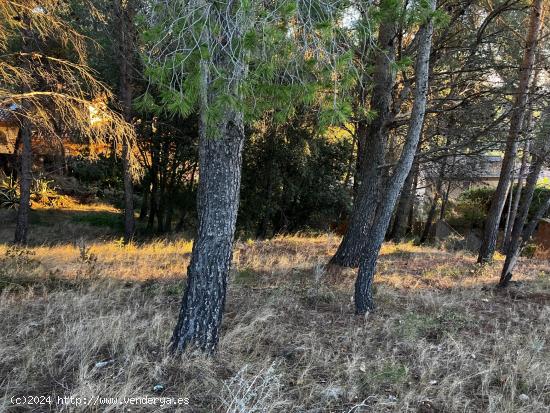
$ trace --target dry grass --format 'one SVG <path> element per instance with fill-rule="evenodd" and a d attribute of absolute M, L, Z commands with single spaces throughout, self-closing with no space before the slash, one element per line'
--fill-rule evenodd
<path fill-rule="evenodd" d="M 354 271 L 324 268 L 340 239 L 330 235 L 315 237 L 284 237 L 262 242 L 238 242 L 219 351 L 213 360 L 190 354 L 173 359 L 166 350 L 184 285 L 184 276 L 191 244 L 185 240 L 159 241 L 125 247 L 116 242 L 70 243 L 35 247 L 23 252 L 1 246 L 0 285 L 0 411 L 26 411 L 9 407 L 12 395 L 43 395 L 116 397 L 154 395 L 154 385 L 162 384 L 162 397 L 190 397 L 189 407 L 132 407 L 132 411 L 234 412 L 548 412 L 550 407 L 549 296 L 549 262 L 537 261 L 522 262 L 516 282 L 508 291 L 494 290 L 499 267 L 479 269 L 472 256 L 405 244 L 384 246 L 376 282 L 377 311 L 366 318 L 354 316 L 351 299 Z M 108 407 L 57 407 L 58 411 L 109 411 Z M 100 361 L 110 361 L 104 368 L 95 365 Z M 110 411 L 122 411 L 113 405 Z"/>

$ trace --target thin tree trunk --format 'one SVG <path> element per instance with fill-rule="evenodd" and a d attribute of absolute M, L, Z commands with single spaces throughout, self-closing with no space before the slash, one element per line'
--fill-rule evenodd
<path fill-rule="evenodd" d="M 512 277 L 512 272 L 519 256 L 523 231 L 524 227 L 532 201 L 537 181 L 544 162 L 544 157 L 539 156 L 531 167 L 526 183 L 524 195 L 516 218 L 513 227 L 509 246 L 506 253 L 506 257 L 500 280 L 499 287 L 506 287 Z"/>
<path fill-rule="evenodd" d="M 491 202 L 490 209 L 486 220 L 483 241 L 480 248 L 478 259 L 478 263 L 486 263 L 492 261 L 496 247 L 499 225 L 513 168 L 517 150 L 518 138 L 522 130 L 526 107 L 529 83 L 535 59 L 538 32 L 540 31 L 543 0 L 534 0 L 533 4 L 525 50 L 519 76 L 520 80 L 510 122 L 510 128 L 498 184 Z"/>
<path fill-rule="evenodd" d="M 277 129 L 274 125 L 271 125 L 267 137 L 267 147 L 268 149 L 266 165 L 264 172 L 264 176 L 267 180 L 263 197 L 265 201 L 264 202 L 265 207 L 263 208 L 260 220 L 256 233 L 257 238 L 261 239 L 266 238 L 268 229 L 272 216 L 271 207 L 273 192 L 273 186 L 274 182 L 273 175 L 275 167 L 275 141 Z"/>
<path fill-rule="evenodd" d="M 413 193 L 413 195 L 407 223 L 407 232 L 411 233 L 412 235 L 414 228 L 415 206 L 416 194 L 418 186 L 419 171 L 419 167 L 418 164 L 414 170 Z"/>
<path fill-rule="evenodd" d="M 172 225 L 174 209 L 173 204 L 169 198 L 167 201 L 167 205 L 164 223 L 164 231 L 169 234 L 172 230 Z"/>
<path fill-rule="evenodd" d="M 27 243 L 28 230 L 29 226 L 30 203 L 30 199 L 32 180 L 32 129 L 24 120 L 20 130 L 20 137 L 22 145 L 22 149 L 20 157 L 20 170 L 19 175 L 20 199 L 17 217 L 14 243 L 23 245 Z"/>
<path fill-rule="evenodd" d="M 529 141 L 526 141 L 523 154 L 519 173 L 517 187 L 514 195 L 512 190 L 514 181 L 513 176 L 510 185 L 511 185 L 510 194 L 511 199 L 510 202 L 511 207 L 509 211 L 509 217 L 507 217 L 507 223 L 504 234 L 504 238 L 502 250 L 505 254 L 507 252 L 510 242 L 511 234 L 514 223 L 517 215 L 519 204 L 521 198 L 523 183 L 523 177 L 525 176 L 527 169 L 527 163 L 529 148 Z M 511 202 L 513 197 L 513 203 Z"/>
<path fill-rule="evenodd" d="M 124 179 L 124 242 L 129 243 L 133 238 L 135 231 L 134 204 L 133 199 L 133 185 L 130 167 L 131 162 L 130 145 L 127 138 L 124 138 L 122 149 L 123 181 Z"/>
<path fill-rule="evenodd" d="M 401 241 L 404 237 L 406 233 L 410 210 L 412 206 L 414 194 L 413 189 L 415 172 L 416 168 L 412 168 L 407 177 L 400 197 L 395 215 L 395 218 L 392 231 L 391 238 L 396 243 Z"/>
<path fill-rule="evenodd" d="M 127 122 L 132 122 L 132 106 L 133 92 L 132 77 L 131 73 L 134 54 L 134 41 L 135 35 L 133 27 L 133 22 L 135 14 L 135 10 L 133 4 L 133 0 L 127 1 L 124 5 L 122 0 L 115 0 L 114 4 L 115 18 L 117 25 L 118 42 L 119 64 L 119 88 L 122 110 L 124 118 Z M 133 198 L 133 184 L 131 172 L 131 143 L 127 137 L 123 137 L 122 146 L 122 158 L 124 193 L 124 242 L 128 243 L 132 240 L 135 230 L 134 205 Z"/>
<path fill-rule="evenodd" d="M 144 185 L 143 188 L 143 194 L 141 204 L 139 219 L 139 221 L 145 221 L 146 218 L 148 213 L 149 201 L 149 191 L 150 191 L 149 187 Z"/>
<path fill-rule="evenodd" d="M 507 198 L 508 199 L 507 206 L 508 204 L 508 209 L 506 213 L 506 218 L 505 222 L 504 231 L 503 230 L 504 235 L 502 243 L 502 251 L 506 251 L 507 247 L 507 241 L 508 237 L 511 232 L 511 226 L 514 222 L 510 223 L 510 218 L 512 211 L 512 203 L 514 202 L 514 198 L 513 194 L 514 190 L 514 172 L 513 170 L 511 177 L 510 185 L 509 186 Z"/>
<path fill-rule="evenodd" d="M 440 210 L 440 214 L 439 218 L 440 220 L 444 220 L 446 211 L 449 201 L 450 194 L 452 182 L 450 179 L 447 184 L 447 188 L 444 193 L 443 199 L 442 200 L 442 204 Z"/>
<path fill-rule="evenodd" d="M 152 142 L 151 171 L 151 182 L 150 201 L 148 221 L 147 228 L 148 231 L 153 231 L 154 227 L 155 218 L 158 213 L 158 182 L 159 178 L 158 175 L 159 151 L 158 142 Z"/>
<path fill-rule="evenodd" d="M 204 60 L 201 64 L 201 120 L 199 150 L 199 184 L 197 196 L 198 224 L 198 232 L 193 245 L 191 260 L 188 270 L 188 282 L 182 301 L 178 321 L 172 336 L 171 347 L 173 351 L 180 352 L 191 346 L 208 353 L 213 352 L 217 346 L 225 301 L 239 201 L 242 161 L 242 151 L 245 139 L 243 113 L 227 107 L 216 125 L 209 125 L 207 119 L 207 109 L 210 101 L 216 97 L 209 88 L 210 82 L 208 65 Z M 221 57 L 215 62 L 223 67 L 231 64 Z M 211 129 L 217 131 L 217 136 L 210 136 Z"/>
<path fill-rule="evenodd" d="M 425 243 L 430 235 L 431 230 L 434 218 L 436 214 L 437 209 L 437 205 L 440 197 L 439 192 L 434 193 L 434 198 L 431 204 L 423 231 L 419 240 L 420 245 Z"/>
<path fill-rule="evenodd" d="M 419 245 L 425 243 L 429 236 L 432 228 L 433 221 L 436 215 L 437 207 L 438 202 L 441 196 L 441 192 L 443 184 L 443 177 L 445 173 L 446 165 L 446 161 L 444 160 L 441 166 L 437 180 L 434 196 L 427 218 L 424 228 L 419 241 Z"/>
<path fill-rule="evenodd" d="M 362 256 L 357 278 L 355 284 L 355 305 L 357 314 L 363 314 L 374 309 L 372 286 L 378 257 L 391 217 L 396 202 L 405 180 L 411 168 L 420 138 L 423 126 L 426 107 L 428 88 L 430 55 L 433 33 L 433 22 L 431 18 L 420 28 L 418 53 L 415 66 L 416 86 L 409 128 L 400 158 L 391 177 L 383 188 L 385 192 L 383 197 L 377 206 L 375 215 L 369 229 L 365 247 L 362 250 Z M 436 5 L 436 0 L 428 0 L 431 11 L 435 11 Z"/>

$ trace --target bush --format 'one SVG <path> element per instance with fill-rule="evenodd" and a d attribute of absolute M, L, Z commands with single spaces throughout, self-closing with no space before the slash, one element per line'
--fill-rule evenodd
<path fill-rule="evenodd" d="M 457 228 L 481 228 L 486 218 L 494 192 L 494 188 L 480 187 L 482 188 L 473 188 L 462 193 L 451 209 L 448 219 L 450 225 Z"/>

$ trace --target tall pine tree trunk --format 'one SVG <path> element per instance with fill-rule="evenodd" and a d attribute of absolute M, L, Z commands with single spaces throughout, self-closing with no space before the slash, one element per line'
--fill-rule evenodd
<path fill-rule="evenodd" d="M 239 199 L 244 131 L 242 114 L 230 110 L 219 124 L 221 138 L 206 136 L 204 125 L 201 132 L 199 158 L 198 216 L 199 220 L 198 233 L 193 246 L 191 261 L 188 271 L 188 283 L 183 299 L 177 325 L 172 338 L 173 350 L 182 351 L 188 346 L 192 345 L 210 353 L 214 350 L 218 341 L 219 328 L 221 323 L 230 266 Z"/>
<path fill-rule="evenodd" d="M 14 243 L 23 245 L 27 243 L 28 230 L 29 226 L 30 199 L 32 180 L 32 132 L 31 127 L 23 120 L 20 132 L 20 137 L 22 145 L 20 159 L 19 184 L 20 190 L 20 198 L 18 211 L 17 215 L 15 235 Z"/>
<path fill-rule="evenodd" d="M 416 86 L 409 128 L 400 158 L 390 178 L 380 191 L 383 195 L 377 205 L 375 215 L 369 229 L 364 248 L 362 250 L 361 260 L 355 286 L 355 305 L 357 314 L 364 314 L 374 309 L 372 286 L 378 257 L 391 217 L 396 202 L 405 180 L 410 171 L 421 135 L 426 107 L 428 88 L 430 55 L 433 33 L 433 22 L 430 18 L 421 28 L 419 34 L 419 45 L 415 68 Z M 436 7 L 436 0 L 429 0 L 428 4 L 432 12 Z"/>
<path fill-rule="evenodd" d="M 486 220 L 483 240 L 479 251 L 478 262 L 483 263 L 492 261 L 496 247 L 499 225 L 516 156 L 518 142 L 518 138 L 522 130 L 525 115 L 529 83 L 535 59 L 537 39 L 540 30 L 543 0 L 534 0 L 531 13 L 528 34 L 519 76 L 520 81 L 518 87 L 510 122 L 510 128 L 498 184 L 491 202 L 490 209 Z"/>
<path fill-rule="evenodd" d="M 376 111 L 377 117 L 368 125 L 365 138 L 358 135 L 358 169 L 357 174 L 359 185 L 354 202 L 354 207 L 347 230 L 341 242 L 337 251 L 331 260 L 331 264 L 350 267 L 358 267 L 365 243 L 368 229 L 373 220 L 375 207 L 378 200 L 381 177 L 380 167 L 385 163 L 385 147 L 388 133 L 387 124 L 391 114 L 392 93 L 395 82 L 395 67 L 397 22 L 393 19 L 389 19 L 380 24 L 378 43 L 379 49 L 376 55 L 373 79 L 374 85 L 371 101 L 371 109 Z"/>
<path fill-rule="evenodd" d="M 215 117 L 209 116 L 208 110 L 220 97 L 220 93 L 230 93 L 234 99 L 241 99 L 239 90 L 240 80 L 246 70 L 246 65 L 240 58 L 226 55 L 224 48 L 209 57 L 209 61 L 203 60 L 200 64 L 201 77 L 200 86 L 199 179 L 197 196 L 198 230 L 193 246 L 191 260 L 188 270 L 188 282 L 182 301 L 177 324 L 173 333 L 171 345 L 173 351 L 181 352 L 190 347 L 211 353 L 215 350 L 218 341 L 232 256 L 232 252 L 239 202 L 243 148 L 245 139 L 243 112 L 228 103 Z M 227 9 L 216 16 L 221 22 L 221 32 L 214 36 L 228 39 L 238 34 L 226 32 L 235 22 L 232 14 L 232 3 L 227 3 Z M 232 76 L 231 80 L 227 80 L 223 91 L 218 90 L 211 77 L 224 72 Z M 211 41 L 213 34 L 206 27 L 201 34 L 204 41 Z"/>

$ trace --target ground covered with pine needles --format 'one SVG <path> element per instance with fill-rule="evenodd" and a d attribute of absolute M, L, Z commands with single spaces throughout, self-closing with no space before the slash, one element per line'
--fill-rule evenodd
<path fill-rule="evenodd" d="M 507 291 L 494 289 L 502 261 L 484 269 L 477 266 L 473 255 L 405 244 L 385 244 L 376 279 L 377 312 L 362 318 L 353 314 L 352 291 L 355 271 L 329 268 L 325 265 L 339 243 L 338 236 L 282 236 L 268 241 L 237 242 L 219 351 L 210 360 L 194 353 L 172 358 L 167 349 L 184 285 L 191 244 L 185 240 L 159 240 L 127 246 L 111 240 L 56 242 L 20 250 L 0 245 L 0 411 L 49 411 L 36 406 L 14 407 L 10 401 L 12 396 L 38 395 L 117 398 L 151 396 L 189 398 L 189 406 L 132 406 L 130 411 L 247 412 L 549 412 L 550 400 L 550 263 L 540 260 L 522 260 L 515 282 Z M 52 411 L 122 411 L 114 406 L 53 406 Z"/>

